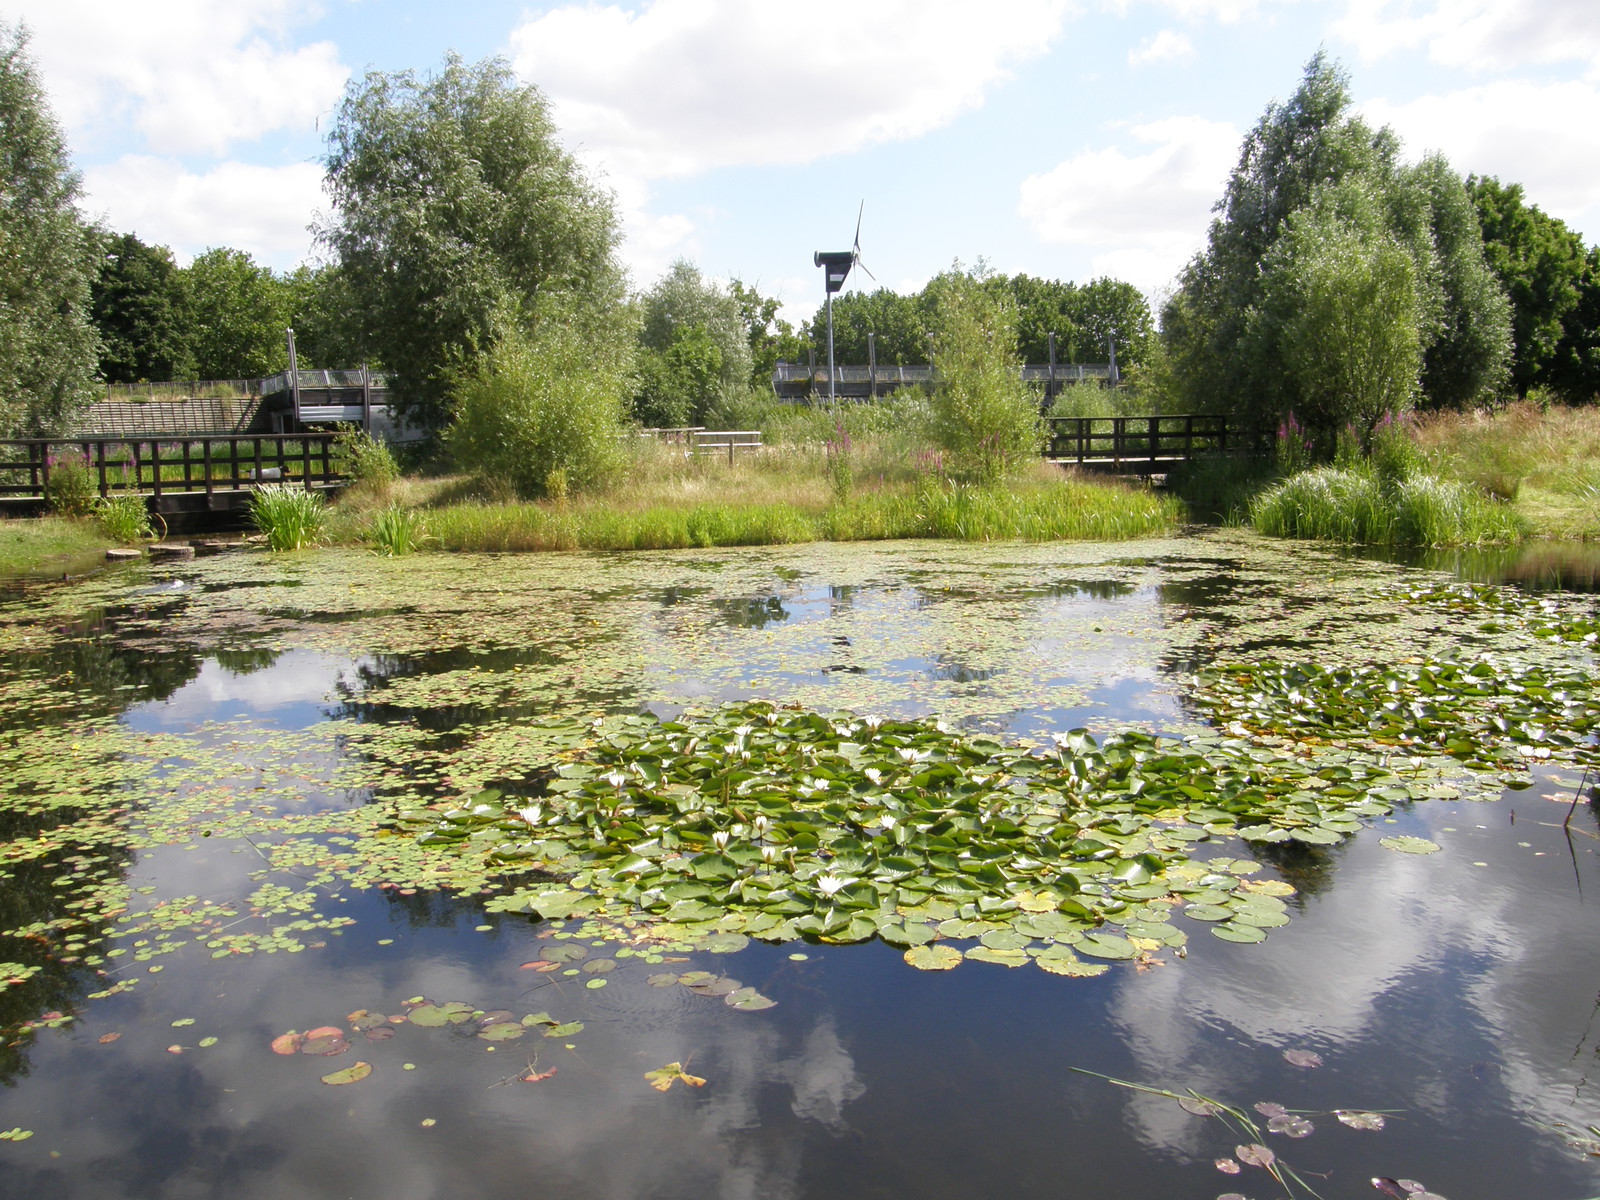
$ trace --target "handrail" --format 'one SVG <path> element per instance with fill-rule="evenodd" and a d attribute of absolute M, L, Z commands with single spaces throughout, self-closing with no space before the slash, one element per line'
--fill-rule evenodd
<path fill-rule="evenodd" d="M 345 478 L 336 468 L 332 449 L 338 435 L 329 433 L 166 436 L 138 438 L 44 438 L 0 439 L 0 496 L 44 497 L 53 467 L 64 457 L 79 458 L 94 474 L 98 492 L 103 498 L 115 491 L 162 494 L 241 490 L 269 480 L 298 483 L 306 487 L 339 483 Z"/>

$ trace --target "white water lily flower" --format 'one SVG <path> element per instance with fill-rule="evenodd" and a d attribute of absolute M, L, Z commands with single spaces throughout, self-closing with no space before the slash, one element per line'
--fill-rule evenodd
<path fill-rule="evenodd" d="M 711 839 L 719 851 L 726 849 L 732 836 L 729 831 L 718 831 L 711 834 Z"/>
<path fill-rule="evenodd" d="M 882 774 L 878 769 L 869 767 L 864 769 L 863 774 L 875 785 L 879 784 L 882 778 Z"/>
<path fill-rule="evenodd" d="M 619 772 L 614 771 L 605 775 L 603 778 L 614 787 L 621 788 L 627 781 L 627 776 Z"/>
<path fill-rule="evenodd" d="M 764 815 L 758 815 L 752 822 L 755 833 L 759 837 L 764 836 L 770 827 L 770 820 Z"/>
<path fill-rule="evenodd" d="M 526 822 L 531 825 L 537 825 L 543 817 L 543 807 L 539 805 L 532 805 L 518 810 L 518 815 Z"/>
<path fill-rule="evenodd" d="M 833 896 L 853 882 L 851 879 L 830 874 L 819 876 L 815 881 L 817 888 L 826 896 Z"/>
<path fill-rule="evenodd" d="M 777 847 L 771 846 L 763 846 L 760 850 L 760 855 L 763 862 L 769 865 L 777 860 L 779 855 L 779 851 Z"/>

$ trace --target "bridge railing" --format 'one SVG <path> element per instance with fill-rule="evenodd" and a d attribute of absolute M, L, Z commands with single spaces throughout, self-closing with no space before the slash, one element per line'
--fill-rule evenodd
<path fill-rule="evenodd" d="M 122 491 L 147 493 L 157 497 L 170 493 L 233 491 L 272 481 L 292 482 L 308 488 L 342 482 L 333 454 L 337 434 L 294 434 L 290 435 L 188 436 L 135 439 L 0 439 L 0 496 L 44 497 L 52 471 L 64 460 L 74 459 L 92 472 L 100 496 Z"/>
<path fill-rule="evenodd" d="M 1046 458 L 1072 462 L 1157 463 L 1187 459 L 1206 452 L 1255 452 L 1270 448 L 1270 437 L 1217 414 L 1175 414 L 1151 416 L 1087 417 L 1046 416 Z"/>

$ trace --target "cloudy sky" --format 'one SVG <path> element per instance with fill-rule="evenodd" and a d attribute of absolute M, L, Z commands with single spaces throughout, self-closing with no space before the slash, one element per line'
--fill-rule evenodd
<path fill-rule="evenodd" d="M 0 17 L 30 26 L 35 55 L 85 181 L 87 209 L 113 229 L 171 246 L 182 261 L 214 244 L 238 247 L 281 269 L 315 254 L 305 226 L 320 206 L 322 140 L 347 82 L 369 70 L 433 70 L 451 47 L 471 61 L 498 54 L 549 96 L 569 144 L 616 194 L 627 237 L 623 255 L 641 287 L 679 256 L 782 297 L 792 318 L 811 313 L 822 296 L 812 250 L 848 248 L 861 202 L 863 260 L 882 285 L 911 290 L 955 260 L 985 259 L 998 270 L 1083 281 L 1108 273 L 1158 293 L 1195 250 L 1243 134 L 1271 100 L 1286 98 L 1319 45 L 1346 65 L 1360 109 L 1399 132 L 1409 156 L 1440 149 L 1459 169 L 1523 183 L 1532 201 L 1600 241 L 1600 6 L 1588 0 L 893 0 L 654 0 L 614 5 L 481 0 L 459 7 L 407 0 L 0 0 Z"/>

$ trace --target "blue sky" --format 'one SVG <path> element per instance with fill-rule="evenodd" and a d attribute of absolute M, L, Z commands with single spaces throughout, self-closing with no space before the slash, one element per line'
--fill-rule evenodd
<path fill-rule="evenodd" d="M 482 1 L 458 7 L 407 0 L 0 0 L 0 16 L 31 28 L 34 52 L 85 183 L 85 209 L 113 229 L 170 246 L 183 262 L 212 245 L 232 245 L 281 270 L 316 253 L 305 227 L 321 206 L 321 141 L 347 81 L 370 69 L 431 71 L 451 47 L 471 61 L 499 54 L 548 95 L 568 144 L 617 197 L 634 285 L 644 288 L 677 256 L 780 296 L 793 319 L 811 314 L 822 297 L 812 250 L 847 248 L 863 200 L 862 257 L 882 285 L 911 290 L 955 260 L 1081 282 L 1108 273 L 1158 295 L 1202 242 L 1210 211 L 1246 131 L 1271 100 L 1287 98 L 1319 46 L 1344 63 L 1360 110 L 1399 133 L 1410 157 L 1441 150 L 1458 169 L 1523 183 L 1532 201 L 1600 241 L 1600 5 L 1590 0 L 1054 0 L 654 0 L 632 5 Z"/>

